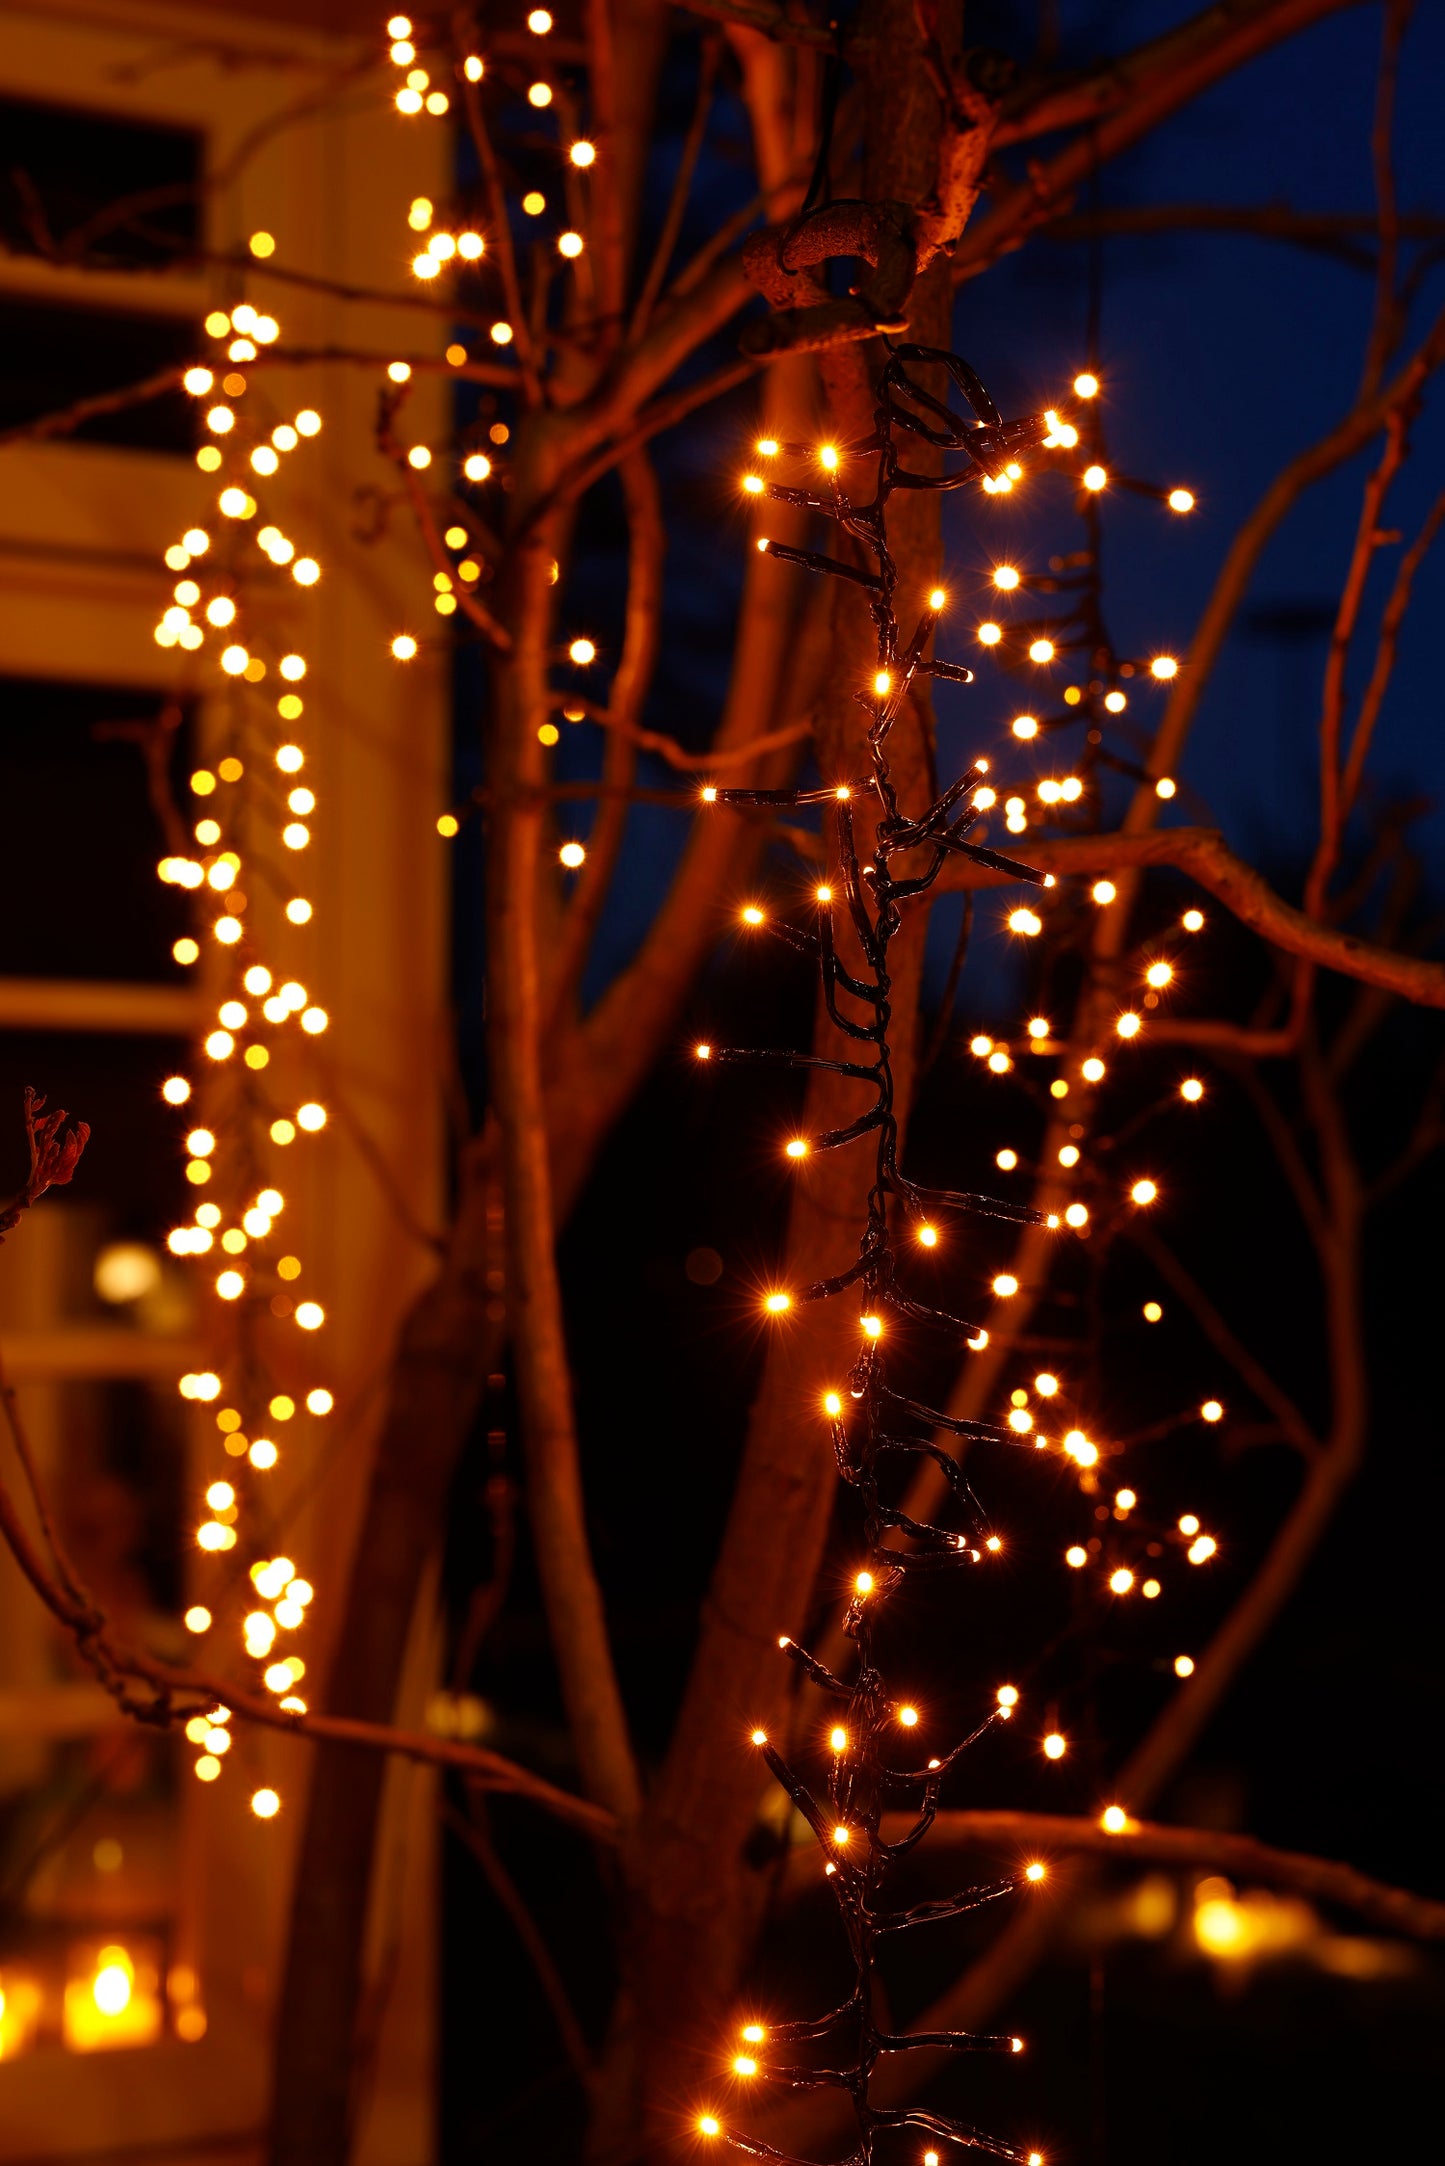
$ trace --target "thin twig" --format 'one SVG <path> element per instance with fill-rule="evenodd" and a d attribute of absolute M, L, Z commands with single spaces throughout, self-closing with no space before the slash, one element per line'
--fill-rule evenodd
<path fill-rule="evenodd" d="M 628 537 L 628 584 L 622 649 L 603 719 L 607 729 L 602 779 L 608 790 L 589 835 L 586 858 L 563 921 L 550 994 L 554 1021 L 571 1007 L 611 885 L 627 825 L 639 740 L 654 733 L 642 731 L 637 723 L 653 679 L 661 635 L 666 532 L 656 475 L 644 451 L 632 452 L 621 468 Z"/>
<path fill-rule="evenodd" d="M 1340 745 L 1346 689 L 1345 668 L 1363 604 L 1367 579 L 1384 538 L 1380 522 L 1387 494 L 1405 459 L 1410 405 L 1401 405 L 1390 414 L 1380 459 L 1365 481 L 1353 548 L 1336 612 L 1325 669 L 1319 730 L 1320 835 L 1304 890 L 1305 914 L 1317 918 L 1323 915 L 1329 879 L 1339 856 L 1344 815 L 1341 797 Z"/>
<path fill-rule="evenodd" d="M 1415 541 L 1402 557 L 1382 616 L 1377 651 L 1339 783 L 1339 817 L 1342 824 L 1347 819 L 1358 795 L 1365 761 L 1395 663 L 1400 631 L 1411 601 L 1415 577 L 1445 522 L 1445 491 L 1441 492 L 1424 521 Z"/>
<path fill-rule="evenodd" d="M 584 2089 L 590 2092 L 596 2075 L 592 2055 L 551 1952 L 519 1889 L 506 1869 L 482 1820 L 465 1816 L 448 1803 L 441 1808 L 443 1821 L 479 1864 L 494 1895 L 513 1926 L 550 2009 L 568 2059 Z"/>
<path fill-rule="evenodd" d="M 1322 1448 L 1321 1442 L 1292 1399 L 1242 1343 L 1198 1283 L 1154 1230 L 1137 1217 L 1124 1223 L 1124 1234 L 1149 1260 L 1184 1303 L 1211 1344 L 1235 1370 L 1253 1396 L 1273 1413 L 1280 1429 L 1304 1459 L 1312 1460 Z"/>
<path fill-rule="evenodd" d="M 1090 241 L 1112 235 L 1145 236 L 1183 231 L 1216 232 L 1242 235 L 1296 246 L 1327 256 L 1367 273 L 1376 270 L 1377 256 L 1363 241 L 1376 235 L 1379 221 L 1369 214 L 1301 212 L 1282 204 L 1239 206 L 1182 203 L 1109 207 L 1072 213 L 1049 221 L 1041 230 L 1048 238 L 1060 241 Z M 1397 227 L 1401 238 L 1435 242 L 1445 236 L 1445 219 L 1427 214 L 1400 216 Z"/>
<path fill-rule="evenodd" d="M 1377 247 L 1376 290 L 1373 317 L 1361 378 L 1361 395 L 1367 395 L 1377 387 L 1389 357 L 1401 336 L 1402 312 L 1398 286 L 1400 218 L 1393 154 L 1393 128 L 1401 46 L 1414 8 L 1414 0 L 1389 0 L 1383 12 L 1381 52 L 1371 133 L 1371 155 L 1376 198 Z"/>
<path fill-rule="evenodd" d="M 665 278 L 686 211 L 694 173 L 706 132 L 721 47 L 719 39 L 713 34 L 703 39 L 695 104 L 666 212 L 650 264 L 628 328 L 628 340 L 635 340 L 645 331 Z"/>
<path fill-rule="evenodd" d="M 509 321 L 512 325 L 525 403 L 535 406 L 543 400 L 516 263 L 509 216 L 501 172 L 484 114 L 479 86 L 463 76 L 461 85 L 463 112 L 481 170 L 489 204 L 492 240 Z"/>

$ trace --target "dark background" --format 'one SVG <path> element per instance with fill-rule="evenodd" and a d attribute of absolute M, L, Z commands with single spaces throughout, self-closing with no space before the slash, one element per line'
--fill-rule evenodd
<path fill-rule="evenodd" d="M 790 1096 L 744 1075 L 698 1077 L 668 1057 L 616 1134 L 562 1244 L 594 1541 L 640 1753 L 664 1749 L 761 1365 L 754 1292 L 780 1249 L 786 1201 L 774 1145 Z M 1194 489 L 1200 508 L 1183 522 L 1129 498 L 1108 507 L 1108 605 L 1121 649 L 1184 648 L 1231 535 L 1279 466 L 1345 410 L 1357 382 L 1373 287 L 1360 270 L 1259 239 L 1180 234 L 1088 248 L 1040 237 L 960 293 L 954 337 L 1010 413 L 1059 402 L 1084 359 L 1091 277 L 1098 283 L 1107 434 L 1119 470 Z M 1167 1817 L 1252 1832 L 1438 1894 L 1442 1797 L 1437 1332 L 1442 1174 L 1434 1162 L 1375 1217 L 1366 1273 L 1373 1390 L 1369 1463 L 1300 1589 L 1165 1806 Z M 1009 2014 L 1034 2047 L 1023 2067 L 972 2063 L 951 2098 L 971 2119 L 1088 2166 L 1368 2159 L 1437 2149 L 1441 1972 L 1418 1952 L 1403 1971 L 1343 1978 L 1304 1952 L 1230 1976 L 1193 1953 L 1186 1933 L 1127 1938 L 1105 1903 Z M 1220 1532 L 1225 1555 L 1169 1611 L 1074 1634 L 1061 1549 L 1086 1523 L 1071 1485 L 1040 1486 L 1033 1465 L 985 1468 L 987 1498 L 1016 1543 L 1017 1570 L 958 1600 L 914 1658 L 921 1692 L 1015 1676 L 1076 1740 L 1067 1762 L 1047 1773 L 1023 1724 L 974 1761 L 960 1802 L 1095 1811 L 1130 1743 L 1172 1686 L 1172 1653 L 1201 1643 L 1269 1539 L 1296 1479 L 1278 1449 L 1230 1455 L 1196 1426 L 1127 1464 L 1160 1518 L 1193 1508 Z M 133 712 L 121 696 L 67 704 L 10 682 L 0 692 L 11 843 L 2 857 L 4 972 L 167 977 L 172 897 L 147 871 L 157 853 L 135 752 L 91 736 L 93 722 Z M 1361 460 L 1310 494 L 1271 545 L 1194 729 L 1173 818 L 1209 821 L 1294 898 L 1315 829 L 1314 735 L 1324 652 L 1358 507 Z M 1099 179 L 1103 207 L 1165 202 L 1366 212 L 1379 13 L 1349 8 L 1209 93 Z M 1157 1128 L 1169 1236 L 1234 1325 L 1316 1419 L 1326 1406 L 1317 1281 L 1285 1190 L 1237 1087 L 1203 1063 L 1212 1091 L 1200 1115 Z M 444 2158 L 454 2166 L 524 2148 L 542 2166 L 579 2156 L 583 2104 L 515 1936 L 463 1851 L 449 1843 L 445 1864 Z M 753 415 L 744 395 L 658 442 L 669 513 L 668 636 L 647 720 L 691 742 L 706 743 L 723 694 L 744 542 L 735 483 Z M 86 1171 L 120 1232 L 159 1235 L 175 1170 L 147 1113 L 168 1048 L 9 1040 L 3 1089 L 36 1075 L 96 1123 Z M 499 1802 L 494 1830 L 598 2044 L 614 1980 L 606 1893 L 570 1836 Z M 1378 804 L 1425 797 L 1414 831 L 1428 898 L 1438 907 L 1443 765 L 1437 638 L 1445 557 L 1422 574 L 1373 764 Z M 1111 1325 L 1090 1387 L 1101 1430 L 1126 1435 L 1208 1388 L 1239 1399 L 1185 1324 L 1152 1333 L 1137 1320 L 1150 1276 L 1121 1256 L 1107 1287 Z M 486 1702 L 493 1742 L 571 1780 L 544 1625 L 523 1540 L 507 1608 L 460 1682 Z M 164 365 L 189 349 L 166 323 L 111 324 L 100 350 L 72 319 L 4 340 L 3 422 Z M 964 1185 L 986 1181 L 1001 1141 L 1027 1152 L 1040 1115 L 1019 1085 L 986 1085 L 955 1040 L 933 1069 L 914 1123 L 914 1161 Z M 947 580 L 966 623 L 998 555 L 1034 563 L 1079 541 L 1063 482 L 965 514 L 948 498 Z M 499 1500 L 519 1470 L 506 1392 L 487 1407 L 452 1500 L 446 1586 L 459 1647 L 471 1591 L 496 1568 Z M 697 995 L 695 1021 L 724 1041 L 803 1043 L 812 1013 L 807 972 L 726 943 Z M 1396 1011 L 1354 1081 L 1350 1109 L 1367 1171 L 1398 1153 L 1440 1048 L 1433 1015 Z M 1425 8 L 1409 34 L 1396 131 L 1402 208 L 1439 210 L 1437 93 L 1445 66 L 1445 13 Z M 593 996 L 637 945 L 681 846 L 681 815 L 641 805 L 588 982 Z M 624 577 L 616 499 L 604 487 L 587 500 L 567 602 L 569 624 L 615 652 Z M 457 1022 L 474 1103 L 482 1102 L 480 842 L 469 826 L 454 849 Z M 806 2005 L 838 1978 L 839 1951 L 823 1914 L 804 1907 L 769 1939 L 758 1982 Z M 1187 990 L 1196 1012 L 1245 1014 L 1263 969 L 1257 949 L 1216 913 Z M 958 1003 L 958 1034 L 1010 1023 L 1029 991 L 985 910 Z M 748 194 L 743 112 L 724 97 L 702 163 L 686 247 Z M 1062 8 L 1062 64 L 1125 50 L 1181 19 L 1180 6 Z M 940 767 L 997 742 L 1012 696 L 985 681 L 940 699 Z M 1442 478 L 1439 404 L 1427 402 L 1389 520 L 1412 533 Z M 949 1926 L 891 1982 L 902 2017 L 919 2007 L 987 1936 Z M 648 199 L 661 204 L 691 103 L 696 48 L 684 32 L 668 66 L 668 135 Z M 457 668 L 457 795 L 479 780 L 480 671 L 468 649 Z M 184 454 L 185 432 L 164 403 L 90 433 Z M 970 37 L 1026 56 L 1034 25 L 1004 6 L 970 10 Z M 595 773 L 596 737 L 565 729 L 558 775 Z M 957 917 L 948 903 L 935 913 L 934 999 Z M 1168 1095 L 1179 1064 L 1144 1052 L 1135 1071 Z M 183 175 L 193 151 L 178 139 L 147 178 Z M 1439 294 L 1426 279 L 1415 325 Z"/>

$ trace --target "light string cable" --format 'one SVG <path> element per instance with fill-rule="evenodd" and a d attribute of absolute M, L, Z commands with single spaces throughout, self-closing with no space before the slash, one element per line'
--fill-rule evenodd
<path fill-rule="evenodd" d="M 920 2106 L 889 2110 L 870 2099 L 879 2057 L 911 2049 L 1018 2052 L 1020 2039 L 952 2031 L 901 2035 L 880 2027 L 874 2012 L 874 1979 L 882 1937 L 968 1912 L 1044 1877 L 1037 1863 L 1012 1878 L 899 1908 L 890 1899 L 894 1866 L 930 1829 L 945 1779 L 967 1749 L 1010 1715 L 1018 1694 L 1006 1686 L 992 1709 L 953 1750 L 914 1766 L 897 1749 L 919 1722 L 918 1711 L 892 1694 L 874 1652 L 885 1603 L 916 1576 L 976 1563 L 1002 1546 L 961 1466 L 933 1437 L 1013 1445 L 1024 1441 L 1006 1427 L 949 1417 L 902 1389 L 889 1370 L 890 1325 L 897 1320 L 925 1325 L 977 1350 L 988 1333 L 905 1292 L 904 1239 L 931 1249 L 939 1240 L 929 1212 L 981 1214 L 1032 1225 L 1042 1216 L 1025 1204 L 919 1184 L 900 1171 L 892 1064 L 890 951 L 908 903 L 926 894 L 953 853 L 1042 886 L 1053 879 L 966 838 L 982 811 L 972 800 L 988 764 L 978 760 L 917 817 L 902 812 L 889 764 L 888 741 L 916 676 L 970 683 L 973 673 L 928 652 L 946 596 L 936 589 L 906 644 L 900 635 L 886 512 L 897 488 L 946 490 L 995 480 L 1021 449 L 1051 440 L 1053 416 L 1005 422 L 973 370 L 959 356 L 910 343 L 893 347 L 879 381 L 873 434 L 841 449 L 823 448 L 826 490 L 764 483 L 768 496 L 831 519 L 874 560 L 871 572 L 824 553 L 761 541 L 764 552 L 864 588 L 876 632 L 876 675 L 860 698 L 868 713 L 869 775 L 792 792 L 706 787 L 704 802 L 739 807 L 833 804 L 843 895 L 818 888 L 816 929 L 771 928 L 817 957 L 827 1011 L 838 1029 L 861 1047 L 858 1061 L 699 1046 L 702 1059 L 779 1061 L 871 1083 L 875 1100 L 854 1121 L 789 1146 L 793 1158 L 877 1134 L 874 1174 L 856 1262 L 834 1277 L 765 1298 L 770 1313 L 859 1289 L 861 1349 L 842 1390 L 823 1399 L 839 1475 L 861 1498 L 867 1553 L 843 1622 L 859 1658 L 850 1684 L 786 1636 L 779 1647 L 837 1706 L 825 1796 L 820 1798 L 760 1730 L 752 1739 L 816 1839 L 856 1970 L 848 1998 L 817 2019 L 744 2026 L 733 2074 L 773 2080 L 792 2090 L 832 2086 L 849 2092 L 858 2128 L 848 2166 L 871 2166 L 879 2133 L 910 2130 L 1029 2166 L 1042 2166 L 1041 2156 Z M 912 1517 L 885 1500 L 880 1477 L 896 1461 L 924 1456 L 938 1464 L 970 1530 L 962 1534 Z M 900 431 L 967 460 L 958 470 L 925 476 L 903 469 L 897 448 Z M 962 422 L 909 373 L 910 364 L 944 368 L 977 417 Z M 785 2160 L 789 2154 L 726 2125 L 710 2110 L 695 2125 L 754 2157 Z M 872 791 L 880 811 L 871 863 L 860 864 L 852 803 Z M 839 482 L 839 464 L 877 456 L 875 498 L 857 503 Z M 879 1833 L 886 1800 L 900 1792 L 918 1800 L 913 1826 L 894 1843 Z M 833 913 L 845 910 L 864 960 L 858 976 L 839 959 Z M 812 446 L 766 444 L 768 455 L 819 460 Z M 813 2045 L 834 2063 L 813 2066 L 796 2050 Z M 839 1010 L 840 992 L 865 1010 L 863 1022 Z"/>

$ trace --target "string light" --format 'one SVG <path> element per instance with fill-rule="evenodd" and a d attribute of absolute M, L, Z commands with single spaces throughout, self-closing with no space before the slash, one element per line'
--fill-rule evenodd
<path fill-rule="evenodd" d="M 215 456 L 197 459 L 202 472 L 222 474 L 215 509 L 242 530 L 209 575 L 210 534 L 197 522 L 164 552 L 168 567 L 188 571 L 155 634 L 197 651 L 219 633 L 213 665 L 229 684 L 236 749 L 191 776 L 191 793 L 208 808 L 194 826 L 198 857 L 163 859 L 158 876 L 172 885 L 227 896 L 226 908 L 210 925 L 230 975 L 200 1051 L 220 1068 L 239 1053 L 245 1068 L 258 1073 L 272 1060 L 267 1034 L 292 1028 L 301 1042 L 327 1028 L 327 1011 L 258 949 L 261 933 L 241 891 L 257 836 L 269 834 L 290 852 L 308 849 L 318 800 L 311 786 L 292 787 L 280 819 L 260 782 L 269 756 L 283 776 L 295 777 L 306 763 L 303 746 L 287 740 L 270 753 L 275 728 L 262 687 L 272 670 L 285 688 L 274 703 L 281 721 L 294 723 L 303 714 L 307 656 L 269 629 L 259 590 L 249 582 L 245 529 L 261 508 L 253 491 L 323 428 L 319 411 L 305 406 L 289 421 L 265 423 L 247 403 L 246 379 L 232 372 L 205 416 Z M 244 1310 L 263 1301 L 306 1333 L 323 1327 L 325 1307 L 314 1299 L 295 1304 L 270 1290 L 303 1269 L 295 1255 L 270 1258 L 269 1245 L 285 1199 L 274 1184 L 256 1188 L 254 1168 L 267 1140 L 279 1148 L 325 1125 L 325 1108 L 309 1099 L 295 1117 L 259 1121 L 250 1099 L 211 1094 L 205 1120 L 184 1130 L 187 1180 L 216 1198 L 197 1206 L 194 1225 L 172 1229 L 166 1245 L 175 1256 L 203 1259 L 217 1246 L 226 1260 L 206 1281 L 216 1302 Z M 178 1381 L 181 1397 L 204 1404 L 234 1397 L 215 1417 L 224 1450 L 263 1477 L 280 1459 L 272 1438 L 255 1434 L 267 1398 L 274 1419 L 295 1411 L 292 1399 L 276 1394 L 253 1344 L 233 1384 L 215 1370 L 189 1373 Z M 205 1490 L 206 1517 L 193 1531 L 197 1550 L 219 1558 L 252 1541 L 247 1498 L 232 1480 L 214 1479 Z M 270 1590 L 276 1613 L 249 1612 L 240 1625 L 242 1644 L 254 1662 L 268 1657 L 278 1631 L 302 1628 L 311 1591 L 286 1592 L 296 1573 L 288 1558 L 283 1582 Z M 242 361 L 280 337 L 279 321 L 243 301 L 206 319 L 207 336 L 229 341 L 228 359 Z M 254 531 L 258 550 L 305 590 L 320 582 L 321 565 L 271 522 Z M 227 1710 L 217 1708 L 191 1737 L 202 1747 L 193 1769 L 204 1783 L 219 1779 L 230 1743 Z M 315 915 L 311 900 L 294 894 L 282 906 L 283 937 L 296 938 Z M 176 1110 L 190 1105 L 195 1086 L 180 1073 L 161 1084 L 161 1101 Z M 217 372 L 199 361 L 185 372 L 185 388 L 196 398 L 212 394 Z M 409 20 L 396 16 L 390 27 L 396 64 L 414 60 Z M 198 1635 L 213 1630 L 213 1607 L 196 1601 L 186 1610 L 186 1629 Z M 267 1788 L 252 1793 L 252 1812 L 264 1820 L 280 1811 L 280 1793 Z M 289 1691 L 305 1672 L 304 1659 L 292 1655 L 265 1673 L 285 1672 L 279 1689 Z M 432 204 L 417 197 L 408 216 L 414 230 L 431 232 Z M 275 253 L 275 236 L 257 231 L 248 245 L 258 260 Z M 177 961 L 195 963 L 201 946 L 189 936 L 174 944 Z M 314 1384 L 307 1399 L 313 1413 L 330 1409 L 331 1394 Z M 392 644 L 397 660 L 415 655 L 417 642 L 403 633 Z M 409 380 L 411 364 L 393 361 L 387 371 L 393 384 Z M 431 235 L 435 262 L 449 252 L 445 236 Z M 238 800 L 217 797 L 220 785 L 244 785 Z M 413 70 L 407 90 L 425 89 L 425 71 Z M 431 460 L 426 447 L 416 447 L 412 462 L 421 469 Z M 433 93 L 417 103 L 445 111 Z"/>
<path fill-rule="evenodd" d="M 871 1990 L 878 1932 L 959 1913 L 1043 1877 L 1033 1864 L 1009 1880 L 895 1913 L 882 1908 L 891 1859 L 878 1834 L 884 1794 L 903 1787 L 920 1795 L 918 1836 L 931 1822 L 942 1780 L 972 1738 L 916 1770 L 894 1764 L 887 1740 L 916 1723 L 917 1709 L 893 1701 L 875 1664 L 874 1638 L 884 1601 L 920 1567 L 965 1566 L 1002 1547 L 959 1464 L 931 1444 L 935 1433 L 979 1442 L 1020 1443 L 1016 1429 L 946 1415 L 905 1397 L 888 1379 L 889 1322 L 894 1314 L 981 1347 L 988 1336 L 908 1294 L 902 1228 L 929 1231 L 941 1212 L 978 1212 L 1020 1224 L 1039 1224 L 1039 1213 L 1008 1201 L 919 1186 L 898 1168 L 887 996 L 889 952 L 908 898 L 928 888 L 954 854 L 1042 885 L 1042 876 L 966 838 L 982 812 L 971 797 L 985 770 L 977 763 L 922 813 L 906 819 L 898 807 L 888 755 L 888 738 L 912 679 L 949 672 L 926 654 L 940 592 L 912 635 L 900 634 L 887 525 L 899 433 L 921 433 L 969 461 L 966 470 L 986 486 L 1017 475 L 1016 453 L 1047 435 L 1043 416 L 1006 424 L 971 369 L 959 357 L 906 343 L 895 347 L 880 376 L 874 437 L 849 446 L 849 463 L 877 458 L 872 502 L 855 501 L 838 479 L 841 456 L 830 444 L 814 455 L 829 480 L 826 489 L 786 488 L 786 500 L 836 523 L 877 565 L 868 578 L 877 645 L 868 736 L 869 782 L 881 818 L 866 867 L 860 861 L 853 802 L 860 784 L 785 791 L 709 788 L 704 802 L 738 806 L 832 803 L 842 904 L 816 896 L 816 934 L 779 926 L 779 933 L 816 954 L 829 1009 L 842 991 L 862 1005 L 864 1021 L 846 1026 L 870 1059 L 789 1058 L 873 1088 L 874 1100 L 852 1123 L 810 1139 L 811 1149 L 830 1149 L 872 1132 L 876 1138 L 874 1177 L 855 1264 L 836 1277 L 762 1300 L 770 1313 L 859 1289 L 861 1347 L 848 1376 L 849 1416 L 840 1391 L 823 1396 L 841 1475 L 859 1493 L 872 1557 L 855 1578 L 843 1628 L 859 1654 L 853 1683 L 846 1683 L 784 1635 L 780 1649 L 844 1706 L 848 1719 L 832 1728 L 824 1797 L 757 1732 L 767 1764 L 822 1848 L 825 1880 L 839 1904 L 858 1969 L 852 1996 L 822 2022 L 782 2028 L 779 2039 L 825 2039 L 858 2116 L 861 2166 L 872 2162 L 876 2116 L 868 2091 L 880 2045 Z M 885 1503 L 878 1476 L 886 1453 L 933 1454 L 972 1532 L 963 1536 L 901 1516 Z M 913 362 L 945 367 L 975 414 L 977 425 L 956 423 L 932 400 L 923 424 Z M 852 567 L 823 553 L 769 542 L 765 552 L 825 574 L 857 579 Z M 845 908 L 862 954 L 862 976 L 843 971 L 833 943 L 834 908 Z M 962 2050 L 1019 2051 L 1021 2040 L 945 2034 L 938 2042 Z M 984 1726 L 1007 1719 L 1020 1702 L 1017 1687 L 1004 1685 Z M 926 2126 L 961 2143 L 979 2142 L 974 2132 L 930 2113 Z M 1008 1052 L 984 1036 L 972 1049 L 993 1068 L 1010 1065 Z M 1015 910 L 1008 923 L 1025 934 L 1042 929 L 1035 913 Z M 695 2122 L 700 2134 L 733 2136 L 710 2110 Z M 1000 1300 L 1018 1292 L 1017 1277 L 1000 1272 L 992 1283 Z M 1021 2164 L 1027 2155 L 989 2139 L 986 2147 Z M 709 1047 L 709 1056 L 731 1061 L 763 1056 Z M 742 909 L 744 923 L 764 922 L 761 904 Z M 780 486 L 765 481 L 754 494 L 773 494 Z M 921 486 L 953 486 L 941 475 Z"/>

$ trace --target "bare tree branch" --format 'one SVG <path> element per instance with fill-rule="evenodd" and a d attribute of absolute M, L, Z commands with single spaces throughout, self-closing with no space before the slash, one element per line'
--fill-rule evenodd
<path fill-rule="evenodd" d="M 1067 1816 L 1005 1811 L 944 1811 L 939 1813 L 933 1827 L 938 1840 L 994 1851 L 1043 1850 L 1221 1872 L 1238 1881 L 1286 1888 L 1305 1897 L 1350 1910 L 1386 1932 L 1428 1942 L 1445 1939 L 1445 1903 L 1374 1880 L 1350 1865 L 1277 1848 L 1248 1835 L 1132 1820 L 1118 1834 L 1106 1830 L 1099 1821 Z M 881 1831 L 884 1840 L 896 1840 L 910 1825 L 905 1816 L 884 1815 Z"/>
<path fill-rule="evenodd" d="M 1147 833 L 1116 832 L 1095 836 L 1030 838 L 1030 860 L 1045 870 L 1080 876 L 1166 865 L 1188 874 L 1246 924 L 1276 947 L 1340 973 L 1378 985 L 1420 1005 L 1445 1007 L 1445 965 L 1374 945 L 1309 918 L 1273 892 L 1260 874 L 1233 854 L 1215 830 L 1184 828 Z M 959 860 L 946 869 L 939 887 L 984 888 L 1011 884 L 1006 875 Z"/>
<path fill-rule="evenodd" d="M 1152 1227 L 1138 1217 L 1124 1222 L 1125 1236 L 1145 1255 L 1189 1309 L 1205 1336 L 1236 1372 L 1253 1396 L 1273 1414 L 1282 1432 L 1306 1461 L 1314 1460 L 1323 1446 L 1295 1403 L 1240 1340 L 1201 1287 Z"/>
<path fill-rule="evenodd" d="M 1119 206 L 1071 213 L 1049 221 L 1042 230 L 1051 239 L 1073 242 L 1115 235 L 1145 236 L 1184 231 L 1214 232 L 1243 235 L 1302 247 L 1370 273 L 1376 268 L 1377 254 L 1368 244 L 1378 233 L 1378 220 L 1369 214 L 1299 212 L 1284 204 L 1243 206 L 1182 204 Z M 1397 221 L 1401 238 L 1435 241 L 1445 237 L 1445 219 L 1426 214 L 1405 214 Z"/>
<path fill-rule="evenodd" d="M 1072 127 L 1090 129 L 1132 107 L 1152 104 L 1182 82 L 1189 97 L 1215 78 L 1241 67 L 1271 47 L 1355 0 L 1223 0 L 1129 53 L 1061 85 L 1025 86 L 1006 101 L 998 139 L 1000 146 Z"/>

